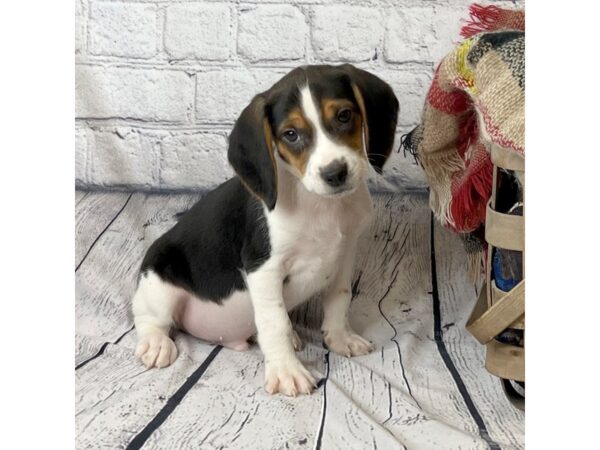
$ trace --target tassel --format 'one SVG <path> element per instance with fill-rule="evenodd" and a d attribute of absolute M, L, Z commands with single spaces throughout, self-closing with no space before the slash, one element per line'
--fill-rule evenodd
<path fill-rule="evenodd" d="M 459 232 L 468 232 L 478 227 L 485 222 L 486 205 L 491 195 L 492 189 L 493 165 L 489 156 L 480 150 L 478 153 L 483 160 L 478 162 L 470 161 L 474 166 L 467 169 L 460 179 L 453 180 L 452 199 L 450 206 L 450 213 L 454 220 L 454 229 Z"/>
<path fill-rule="evenodd" d="M 460 34 L 462 37 L 467 38 L 484 31 L 489 31 L 493 29 L 493 25 L 497 22 L 501 15 L 502 10 L 494 5 L 488 6 L 484 6 L 477 4 L 473 4 L 469 6 L 470 20 L 462 28 Z"/>
<path fill-rule="evenodd" d="M 483 234 L 483 228 L 480 228 L 470 233 L 461 233 L 460 236 L 462 238 L 465 251 L 467 255 L 467 271 L 469 278 L 473 283 L 478 284 L 483 278 L 485 267 L 485 259 L 487 243 L 479 236 Z"/>
<path fill-rule="evenodd" d="M 419 127 L 416 127 L 408 133 L 401 136 L 400 141 L 400 145 L 398 149 L 398 152 L 402 151 L 405 158 L 407 152 L 412 155 L 416 164 L 421 165 L 418 156 L 418 146 L 420 139 L 416 139 L 416 135 Z"/>
<path fill-rule="evenodd" d="M 482 281 L 484 273 L 485 267 L 485 254 L 484 249 L 476 253 L 467 254 L 468 257 L 467 262 L 467 272 L 469 280 L 474 284 L 478 284 Z"/>
<path fill-rule="evenodd" d="M 437 220 L 444 226 L 454 227 L 454 222 L 450 210 L 450 205 L 452 200 L 451 183 L 453 174 L 460 172 L 464 170 L 464 162 L 456 152 L 451 148 L 449 152 L 431 155 L 426 153 L 420 154 L 420 160 L 430 187 L 430 195 L 429 204 Z"/>
<path fill-rule="evenodd" d="M 484 6 L 477 4 L 472 4 L 469 8 L 470 18 L 462 28 L 460 34 L 463 38 L 469 38 L 476 34 L 487 31 L 496 31 L 502 29 L 517 29 L 523 31 L 525 30 L 525 16 L 523 10 L 517 10 L 503 9 L 493 5 L 489 6 Z"/>

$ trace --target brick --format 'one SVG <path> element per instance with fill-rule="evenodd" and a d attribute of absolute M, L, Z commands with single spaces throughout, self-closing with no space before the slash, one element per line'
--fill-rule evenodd
<path fill-rule="evenodd" d="M 113 2 L 95 2 L 91 4 L 89 26 L 89 49 L 92 54 L 99 55 L 140 58 L 149 58 L 155 55 L 157 51 L 157 5 Z"/>
<path fill-rule="evenodd" d="M 268 90 L 273 85 L 289 72 L 292 70 L 288 68 L 275 68 L 261 69 L 255 68 L 251 70 L 256 82 L 255 94 Z"/>
<path fill-rule="evenodd" d="M 86 130 L 85 128 L 77 127 L 75 131 L 75 178 L 77 186 L 87 183 L 88 179 L 87 174 L 87 141 Z"/>
<path fill-rule="evenodd" d="M 224 135 L 213 133 L 196 133 L 171 136 L 165 138 L 162 142 L 162 150 L 160 168 L 160 184 L 161 188 L 178 189 L 197 189 L 201 188 L 212 189 L 232 176 L 233 172 L 227 161 L 227 140 Z"/>
<path fill-rule="evenodd" d="M 437 63 L 443 56 L 449 52 L 460 39 L 459 32 L 461 25 L 460 19 L 467 15 L 467 9 L 458 9 L 454 7 L 433 5 L 428 7 L 417 7 L 394 9 L 388 15 L 386 27 L 384 49 L 385 59 L 390 62 L 424 61 Z"/>
<path fill-rule="evenodd" d="M 230 122 L 235 120 L 242 110 L 250 101 L 254 95 L 260 92 L 255 76 L 247 69 L 240 67 L 201 72 L 196 75 L 197 83 L 196 105 L 197 119 L 204 122 L 225 121 Z"/>
<path fill-rule="evenodd" d="M 256 69 L 250 70 L 243 67 L 218 69 L 197 73 L 196 116 L 200 122 L 233 122 L 256 94 L 260 93 L 268 89 L 289 71 L 289 69 Z"/>
<path fill-rule="evenodd" d="M 76 116 L 82 118 L 131 118 L 140 120 L 182 122 L 189 119 L 193 110 L 194 98 L 194 80 L 184 72 L 165 70 L 154 70 L 98 67 L 98 66 L 77 65 L 76 70 Z"/>
<path fill-rule="evenodd" d="M 75 51 L 77 55 L 82 52 L 84 48 L 85 42 L 85 34 L 84 30 L 85 24 L 85 18 L 84 8 L 82 0 L 77 0 L 75 3 Z"/>
<path fill-rule="evenodd" d="M 259 61 L 282 60 L 302 60 L 305 56 L 305 41 L 308 30 L 304 15 L 298 8 L 290 5 L 262 5 L 252 9 L 242 10 L 239 17 L 237 50 L 239 55 L 253 62 Z"/>
<path fill-rule="evenodd" d="M 412 70 L 388 70 L 381 72 L 372 72 L 391 85 L 398 99 L 400 106 L 400 111 L 398 121 L 398 126 L 413 126 L 419 123 L 423 108 L 426 94 L 431 82 L 431 74 L 426 72 L 419 72 Z"/>
<path fill-rule="evenodd" d="M 312 16 L 312 46 L 316 56 L 327 61 L 366 61 L 374 58 L 383 35 L 381 13 L 377 10 L 372 8 L 358 7 L 326 6 L 314 8 Z"/>
<path fill-rule="evenodd" d="M 222 4 L 177 4 L 168 7 L 166 11 L 166 21 L 164 41 L 167 53 L 173 58 L 178 59 L 193 58 L 209 60 L 227 60 L 229 56 L 229 44 L 232 38 L 230 29 L 232 21 L 231 12 L 229 6 Z"/>
<path fill-rule="evenodd" d="M 89 154 L 90 174 L 90 184 L 95 185 L 104 185 L 136 187 L 150 187 L 157 184 L 158 150 L 159 137 L 155 136 L 142 134 L 139 130 L 125 127 L 111 129 L 95 130 L 90 133 L 91 137 Z"/>
<path fill-rule="evenodd" d="M 439 5 L 435 6 L 434 32 L 436 42 L 431 45 L 430 52 L 432 61 L 436 63 L 440 61 L 445 55 L 454 49 L 456 45 L 462 41 L 460 34 L 460 30 L 464 24 L 464 19 L 468 18 L 468 3 L 465 3 L 463 8 L 458 8 L 456 4 L 452 3 L 448 5 Z M 511 7 L 514 8 L 514 3 Z"/>

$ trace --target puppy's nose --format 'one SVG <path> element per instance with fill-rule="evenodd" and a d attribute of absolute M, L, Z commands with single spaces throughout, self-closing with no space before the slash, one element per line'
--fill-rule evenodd
<path fill-rule="evenodd" d="M 348 171 L 347 165 L 344 161 L 340 160 L 335 160 L 326 166 L 320 169 L 320 174 L 323 180 L 329 185 L 333 187 L 337 187 L 345 183 L 347 177 Z"/>

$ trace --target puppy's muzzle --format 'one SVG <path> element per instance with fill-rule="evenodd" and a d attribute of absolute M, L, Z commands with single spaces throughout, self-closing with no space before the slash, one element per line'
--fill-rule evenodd
<path fill-rule="evenodd" d="M 325 166 L 320 169 L 320 175 L 324 182 L 328 185 L 332 187 L 339 187 L 343 185 L 346 181 L 348 173 L 348 167 L 345 161 L 339 160 L 335 160 L 326 166 Z"/>

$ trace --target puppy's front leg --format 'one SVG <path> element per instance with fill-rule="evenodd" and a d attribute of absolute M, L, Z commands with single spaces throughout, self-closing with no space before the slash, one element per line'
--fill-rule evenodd
<path fill-rule="evenodd" d="M 352 295 L 351 290 L 352 277 L 354 268 L 357 240 L 349 243 L 341 264 L 340 270 L 326 293 L 323 301 L 324 315 L 322 330 L 325 343 L 330 350 L 349 357 L 363 355 L 371 352 L 375 349 L 372 344 L 352 330 L 348 318 L 348 313 Z"/>
<path fill-rule="evenodd" d="M 253 305 L 258 342 L 265 357 L 265 389 L 272 394 L 279 392 L 285 395 L 292 396 L 299 394 L 309 394 L 315 386 L 315 379 L 296 357 L 293 344 L 293 329 L 286 308 L 283 297 L 283 277 L 280 269 L 273 264 L 266 263 L 257 270 L 247 275 L 246 279 Z"/>

